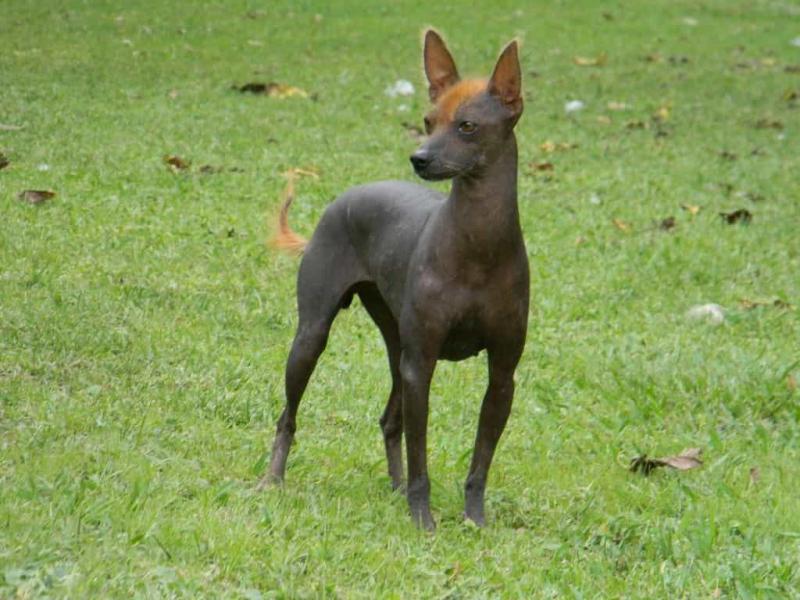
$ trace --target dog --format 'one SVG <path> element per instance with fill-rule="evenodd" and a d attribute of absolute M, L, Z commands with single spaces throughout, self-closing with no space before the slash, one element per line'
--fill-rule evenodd
<path fill-rule="evenodd" d="M 481 409 L 474 450 L 465 487 L 465 518 L 482 527 L 485 523 L 484 495 L 489 468 L 512 406 L 515 373 L 526 339 L 529 299 L 529 266 L 519 218 L 517 195 L 517 147 L 514 129 L 523 111 L 518 45 L 514 40 L 504 48 L 489 79 L 462 79 L 441 36 L 431 29 L 424 34 L 424 67 L 433 108 L 424 118 L 427 140 L 409 158 L 417 175 L 428 181 L 452 179 L 449 196 L 411 182 L 385 181 L 350 188 L 329 205 L 308 242 L 292 230 L 287 220 L 292 193 L 281 208 L 275 246 L 302 255 L 297 282 L 298 326 L 287 362 L 285 377 L 286 405 L 279 419 L 270 464 L 262 483 L 282 482 L 295 430 L 298 405 L 328 337 L 333 318 L 357 296 L 383 336 L 388 354 L 393 387 L 380 421 L 393 489 L 403 486 L 402 439 L 405 435 L 408 475 L 405 489 L 412 519 L 417 526 L 430 530 L 436 527 L 430 508 L 430 485 L 427 467 L 427 431 L 429 388 L 438 359 L 458 361 L 487 350 L 489 378 Z"/>

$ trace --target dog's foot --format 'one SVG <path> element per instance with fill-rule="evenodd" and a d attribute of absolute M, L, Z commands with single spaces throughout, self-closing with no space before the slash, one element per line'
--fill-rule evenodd
<path fill-rule="evenodd" d="M 431 533 L 435 531 L 436 528 L 436 524 L 429 510 L 422 510 L 412 513 L 412 519 L 414 523 L 418 528 Z"/>
<path fill-rule="evenodd" d="M 281 486 L 283 483 L 283 478 L 275 475 L 271 473 L 268 473 L 262 477 L 256 487 L 256 491 L 261 492 L 269 488 Z"/>
<path fill-rule="evenodd" d="M 472 525 L 476 527 L 481 528 L 485 527 L 486 523 L 485 517 L 482 513 L 480 514 L 471 515 L 466 512 L 462 514 L 466 524 Z"/>

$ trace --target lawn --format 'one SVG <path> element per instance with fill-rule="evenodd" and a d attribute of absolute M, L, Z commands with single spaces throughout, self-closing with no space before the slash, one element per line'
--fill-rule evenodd
<path fill-rule="evenodd" d="M 800 49 L 800 7 L 782 0 L 491 2 L 219 1 L 210 3 L 5 0 L 0 18 L 0 159 L 0 305 L 0 597 L 395 597 L 522 597 L 631 598 L 800 597 Z M 429 24 L 443 32 L 463 73 L 487 75 L 505 41 L 521 39 L 526 111 L 519 125 L 520 208 L 532 271 L 532 300 L 527 347 L 518 371 L 515 406 L 491 473 L 487 493 L 488 527 L 481 530 L 462 522 L 463 489 L 486 375 L 484 355 L 461 363 L 439 363 L 431 395 L 429 454 L 436 533 L 414 530 L 403 496 L 390 491 L 378 421 L 390 384 L 381 337 L 358 302 L 340 315 L 301 408 L 284 488 L 255 491 L 282 405 L 283 368 L 296 322 L 294 288 L 297 260 L 269 251 L 267 219 L 281 198 L 288 168 L 305 168 L 318 176 L 299 179 L 293 227 L 309 236 L 326 205 L 348 186 L 379 179 L 415 179 L 408 161 L 428 101 L 421 73 L 420 31 Z M 632 457 L 673 455 L 690 446 L 703 449 L 703 467 L 687 471 L 660 469 L 647 476 L 627 470 Z M 233 90 L 251 81 L 295 85 L 309 96 L 272 97 Z M 720 304 L 725 320 L 686 317 L 692 306 Z M 57 195 L 37 205 L 17 198 L 26 189 L 52 190 Z M 415 84 L 414 95 L 390 97 L 384 91 L 402 78 Z M 751 217 L 730 223 L 719 215 L 742 209 Z M 190 163 L 186 170 L 165 165 L 166 155 Z"/>

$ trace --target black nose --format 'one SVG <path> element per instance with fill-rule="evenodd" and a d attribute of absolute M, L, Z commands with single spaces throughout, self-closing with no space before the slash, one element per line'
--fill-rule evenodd
<path fill-rule="evenodd" d="M 410 160 L 413 166 L 416 171 L 421 171 L 425 169 L 430 163 L 431 159 L 427 152 L 422 151 L 418 151 L 410 156 Z"/>

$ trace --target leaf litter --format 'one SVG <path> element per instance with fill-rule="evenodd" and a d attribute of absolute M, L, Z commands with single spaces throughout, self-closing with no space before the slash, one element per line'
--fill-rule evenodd
<path fill-rule="evenodd" d="M 681 471 L 685 471 L 700 467 L 703 463 L 701 456 L 702 450 L 698 448 L 687 448 L 677 455 L 658 458 L 651 458 L 644 454 L 633 458 L 630 463 L 629 470 L 634 473 L 640 472 L 644 475 L 648 475 L 657 468 L 664 467 L 669 467 Z"/>
<path fill-rule="evenodd" d="M 32 205 L 40 205 L 55 197 L 56 193 L 50 190 L 24 190 L 18 194 L 18 199 Z"/>
<path fill-rule="evenodd" d="M 233 86 L 234 89 L 242 93 L 251 93 L 257 95 L 264 95 L 275 98 L 281 99 L 294 97 L 307 98 L 311 97 L 307 91 L 301 88 L 291 85 L 274 82 L 262 83 L 264 82 L 250 82 L 240 86 Z"/>

